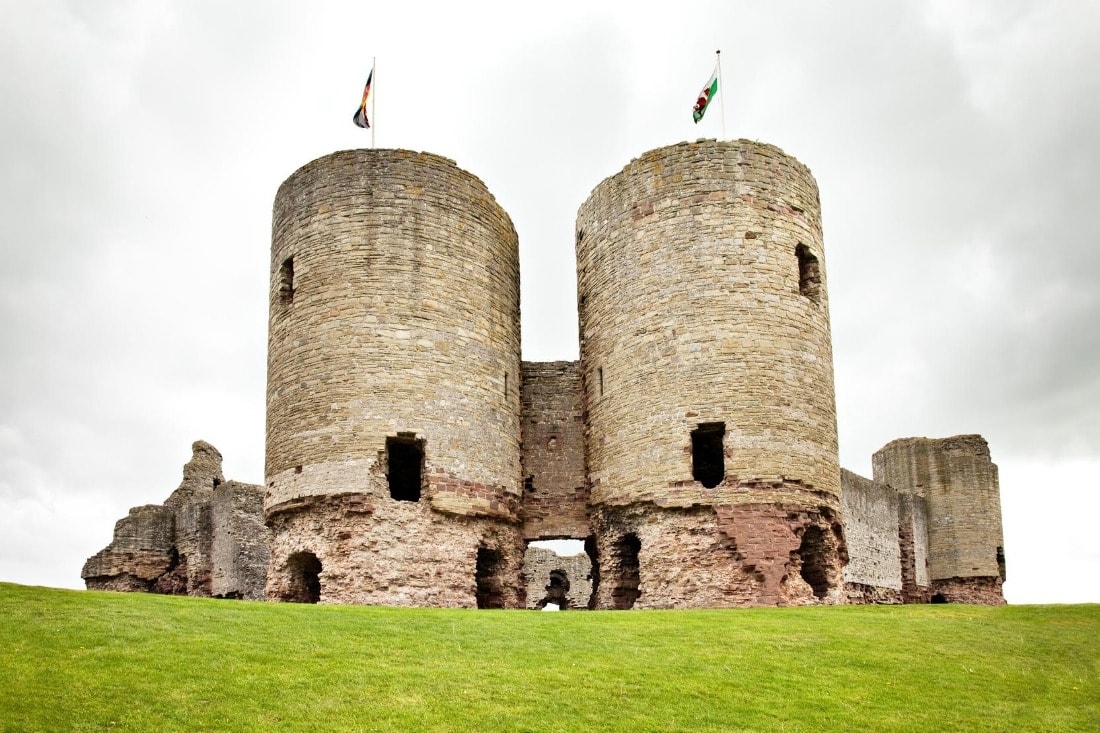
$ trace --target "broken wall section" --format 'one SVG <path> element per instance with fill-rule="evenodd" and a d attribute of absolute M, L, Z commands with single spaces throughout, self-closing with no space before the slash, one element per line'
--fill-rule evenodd
<path fill-rule="evenodd" d="M 233 531 L 239 538 L 239 542 L 250 546 L 259 543 L 267 548 L 264 534 L 250 535 L 258 525 L 262 530 L 262 507 L 246 500 L 236 510 L 237 518 L 226 518 L 224 526 L 215 516 L 216 492 L 226 483 L 222 474 L 222 456 L 212 445 L 200 440 L 192 444 L 192 459 L 184 466 L 182 482 L 162 505 L 147 505 L 131 509 L 128 516 L 116 522 L 112 543 L 86 562 L 81 574 L 89 590 L 153 592 L 180 595 L 209 596 L 213 594 L 214 557 L 219 535 L 225 545 L 227 532 Z M 262 487 L 230 482 L 233 486 L 221 491 L 224 502 L 237 487 L 244 495 L 263 491 Z M 236 581 L 239 597 L 262 597 L 263 580 L 246 588 Z M 254 571 L 237 574 L 254 584 Z M 253 562 L 247 558 L 237 562 Z"/>
<path fill-rule="evenodd" d="M 980 435 L 970 434 L 940 439 L 906 438 L 893 441 L 875 453 L 872 459 L 875 480 L 890 484 L 902 493 L 923 497 L 927 502 L 928 567 L 932 601 L 999 605 L 1004 603 L 1001 585 L 1005 577 L 1003 537 L 997 466 L 991 460 L 988 445 Z"/>
<path fill-rule="evenodd" d="M 214 489 L 212 513 L 214 532 L 212 541 L 213 559 L 212 594 L 217 597 L 263 600 L 270 552 L 269 530 L 264 524 L 263 503 L 264 487 L 227 480 Z"/>
<path fill-rule="evenodd" d="M 585 486 L 583 390 L 579 362 L 556 361 L 552 362 L 523 362 L 521 391 L 522 461 L 524 477 L 523 517 L 525 539 L 584 538 L 590 534 L 587 505 L 588 494 Z"/>
<path fill-rule="evenodd" d="M 524 575 L 526 586 L 526 608 L 531 609 L 541 609 L 552 602 L 562 610 L 587 610 L 592 594 L 592 566 L 590 558 L 584 553 L 568 556 L 562 556 L 547 548 L 537 547 L 528 547 L 524 557 Z"/>

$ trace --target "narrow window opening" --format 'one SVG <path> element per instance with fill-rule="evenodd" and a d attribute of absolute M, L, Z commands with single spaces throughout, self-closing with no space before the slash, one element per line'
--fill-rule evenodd
<path fill-rule="evenodd" d="M 798 552 L 801 561 L 800 574 L 802 578 L 811 588 L 815 597 L 821 599 L 825 597 L 830 589 L 828 559 L 831 552 L 825 531 L 817 525 L 810 525 L 804 532 Z"/>
<path fill-rule="evenodd" d="M 508 393 L 508 375 L 505 371 L 503 379 L 503 392 L 506 396 Z"/>
<path fill-rule="evenodd" d="M 635 533 L 628 533 L 615 545 L 615 551 L 618 568 L 618 581 L 611 594 L 613 608 L 619 610 L 627 610 L 632 608 L 641 594 L 640 585 L 640 562 L 639 558 L 641 546 L 640 540 Z"/>
<path fill-rule="evenodd" d="M 526 476 L 524 479 L 524 488 L 526 492 L 531 493 L 535 492 L 533 481 L 533 476 Z"/>
<path fill-rule="evenodd" d="M 400 501 L 418 502 L 421 494 L 424 458 L 424 440 L 418 440 L 413 433 L 406 434 L 402 433 L 395 437 L 387 437 L 386 442 L 387 466 L 387 477 L 391 498 Z"/>
<path fill-rule="evenodd" d="M 502 563 L 500 553 L 487 548 L 479 548 L 477 552 L 475 573 L 476 599 L 477 609 L 499 609 L 504 608 L 502 589 L 502 581 L 500 576 Z"/>
<path fill-rule="evenodd" d="M 294 290 L 294 272 L 293 257 L 289 257 L 283 262 L 280 268 L 280 298 L 282 303 L 289 304 L 293 302 Z"/>
<path fill-rule="evenodd" d="M 221 481 L 216 477 L 215 476 L 212 480 L 212 484 L 215 489 L 220 485 Z"/>
<path fill-rule="evenodd" d="M 602 367 L 599 367 L 597 371 L 598 371 L 599 396 L 603 397 L 604 391 L 604 372 Z"/>
<path fill-rule="evenodd" d="M 304 603 L 318 603 L 321 595 L 320 575 L 322 571 L 322 564 L 314 553 L 306 551 L 293 553 L 287 560 L 288 586 L 283 599 L 289 602 Z"/>
<path fill-rule="evenodd" d="M 700 423 L 696 429 L 691 432 L 692 448 L 692 473 L 694 480 L 699 481 L 706 488 L 713 488 L 723 481 L 725 475 L 723 442 L 725 430 L 725 422 Z"/>
<path fill-rule="evenodd" d="M 799 282 L 799 293 L 816 303 L 820 300 L 820 286 L 821 282 L 819 262 L 806 245 L 799 243 L 795 250 L 798 262 Z"/>

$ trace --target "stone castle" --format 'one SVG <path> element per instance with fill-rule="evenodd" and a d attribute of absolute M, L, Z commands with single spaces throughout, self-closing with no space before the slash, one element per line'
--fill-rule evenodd
<path fill-rule="evenodd" d="M 806 167 L 773 146 L 747 141 L 702 140 L 649 151 L 598 185 L 578 212 L 576 227 L 580 360 L 575 362 L 521 362 L 518 241 L 510 219 L 480 180 L 440 156 L 397 149 L 336 152 L 302 167 L 281 185 L 275 199 L 272 232 L 265 486 L 224 481 L 219 452 L 200 440 L 179 487 L 164 504 L 136 508 L 116 525 L 113 543 L 85 563 L 87 587 L 304 602 L 486 608 L 558 607 L 608 609 L 946 601 L 1003 604 L 1004 559 L 997 471 L 981 436 L 892 441 L 873 456 L 873 480 L 840 469 L 826 273 L 817 185 Z M 528 543 L 551 539 L 581 539 L 586 553 L 566 559 Z"/>

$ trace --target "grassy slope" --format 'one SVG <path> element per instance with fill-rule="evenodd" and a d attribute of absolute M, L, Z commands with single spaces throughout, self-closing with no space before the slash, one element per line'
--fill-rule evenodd
<path fill-rule="evenodd" d="M 1100 606 L 971 607 L 967 606 L 829 607 L 719 611 L 553 613 L 285 605 L 55 590 L 0 584 L 0 731 L 72 730 L 184 731 L 323 730 L 629 731 L 716 730 L 1019 731 L 1100 730 Z"/>

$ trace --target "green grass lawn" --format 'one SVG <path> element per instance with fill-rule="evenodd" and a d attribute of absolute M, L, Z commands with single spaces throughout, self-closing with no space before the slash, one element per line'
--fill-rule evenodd
<path fill-rule="evenodd" d="M 583 731 L 1100 731 L 1100 605 L 979 607 L 968 606 L 844 607 L 694 611 L 563 612 L 431 610 L 274 604 L 46 589 L 0 583 L 0 731 L 264 731 L 268 730 Z"/>

